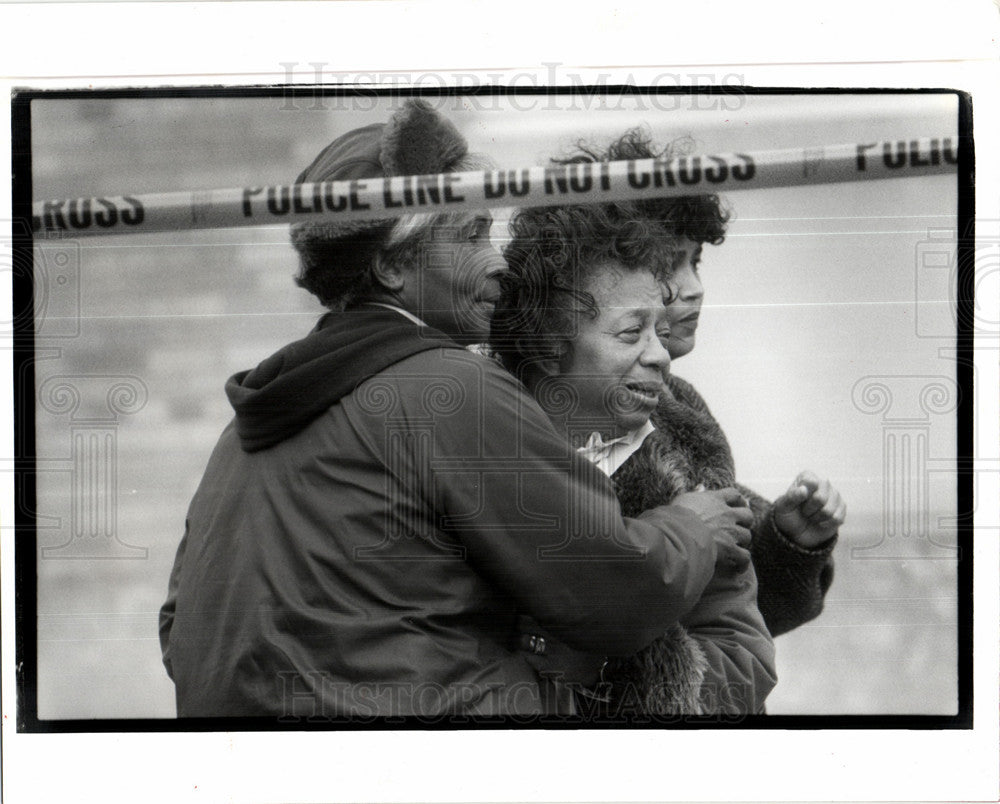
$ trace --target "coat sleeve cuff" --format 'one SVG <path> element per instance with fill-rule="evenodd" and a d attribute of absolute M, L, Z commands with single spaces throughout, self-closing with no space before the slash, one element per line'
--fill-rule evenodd
<path fill-rule="evenodd" d="M 769 536 L 781 549 L 803 557 L 825 558 L 831 555 L 838 539 L 839 534 L 835 534 L 827 540 L 812 548 L 801 545 L 785 534 L 778 526 L 775 519 L 774 508 L 773 504 L 768 506 L 767 513 L 761 524 L 763 529 L 770 531 Z"/>
<path fill-rule="evenodd" d="M 795 543 L 781 532 L 775 522 L 772 504 L 759 520 L 752 533 L 751 553 L 759 581 L 758 606 L 772 635 L 777 636 L 813 619 L 821 613 L 826 593 L 832 582 L 834 569 L 832 555 L 837 539 L 836 535 L 816 548 L 807 548 Z"/>

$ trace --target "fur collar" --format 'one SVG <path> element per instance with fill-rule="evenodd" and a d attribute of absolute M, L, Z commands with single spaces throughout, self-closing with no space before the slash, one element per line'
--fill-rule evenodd
<path fill-rule="evenodd" d="M 707 489 L 718 489 L 733 485 L 735 481 L 732 455 L 727 441 L 720 427 L 709 415 L 695 410 L 670 396 L 664 396 L 651 420 L 657 429 L 648 436 L 641 447 L 618 470 L 612 477 L 625 516 L 633 517 L 652 507 L 670 503 L 678 494 L 694 490 L 700 485 Z"/>
<path fill-rule="evenodd" d="M 670 503 L 677 495 L 697 488 L 714 489 L 734 485 L 734 471 L 731 451 L 720 427 L 707 413 L 699 412 L 670 395 L 664 397 L 653 416 L 654 430 L 612 477 L 625 516 L 633 517 L 652 507 Z M 630 657 L 611 659 L 605 669 L 604 678 L 610 685 L 611 701 L 618 711 L 660 715 L 705 714 L 700 695 L 707 664 L 706 656 L 697 641 L 679 624 L 675 624 L 647 647 Z"/>

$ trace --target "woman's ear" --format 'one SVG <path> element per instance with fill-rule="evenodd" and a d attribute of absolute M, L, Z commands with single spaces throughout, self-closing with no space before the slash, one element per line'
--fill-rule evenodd
<path fill-rule="evenodd" d="M 371 269 L 373 281 L 383 289 L 397 295 L 404 289 L 406 282 L 406 275 L 395 261 L 388 262 L 377 256 Z"/>

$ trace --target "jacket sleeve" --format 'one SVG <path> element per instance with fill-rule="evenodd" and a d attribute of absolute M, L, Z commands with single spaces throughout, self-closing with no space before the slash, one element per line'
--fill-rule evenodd
<path fill-rule="evenodd" d="M 773 640 L 757 607 L 757 581 L 747 551 L 733 546 L 734 555 L 743 553 L 742 560 L 720 561 L 716 572 L 698 604 L 680 622 L 699 645 L 706 661 L 700 692 L 701 714 L 738 716 L 762 712 L 766 698 L 776 684 L 775 655 Z"/>
<path fill-rule="evenodd" d="M 627 715 L 632 712 L 657 715 L 696 715 L 737 718 L 763 711 L 764 701 L 776 683 L 774 645 L 755 603 L 756 582 L 748 551 L 733 544 L 720 549 L 716 572 L 696 606 L 643 650 L 629 657 L 609 659 L 602 673 L 612 713 Z"/>
<path fill-rule="evenodd" d="M 427 438 L 413 437 L 401 443 L 393 460 L 396 476 L 417 478 L 418 492 L 435 513 L 440 531 L 457 542 L 466 561 L 513 599 L 518 611 L 534 618 L 547 631 L 573 648 L 608 655 L 626 655 L 644 646 L 695 605 L 712 576 L 717 554 L 712 532 L 691 512 L 666 508 L 653 509 L 634 519 L 623 518 L 611 481 L 592 464 L 578 456 L 519 382 L 491 361 L 461 350 L 432 350 L 402 362 L 380 376 L 380 382 L 391 382 L 400 402 L 399 417 L 411 423 L 415 433 L 427 421 Z"/>
<path fill-rule="evenodd" d="M 758 606 L 773 636 L 779 636 L 815 618 L 822 612 L 825 596 L 833 581 L 834 565 L 832 554 L 837 539 L 836 535 L 821 545 L 812 549 L 800 546 L 784 535 L 774 522 L 774 504 L 749 489 L 739 485 L 740 492 L 747 498 L 754 513 L 754 522 L 752 529 L 751 553 L 759 584 Z"/>
<path fill-rule="evenodd" d="M 823 609 L 824 599 L 833 579 L 834 567 L 832 553 L 837 539 L 836 535 L 815 549 L 801 547 L 782 534 L 774 522 L 772 503 L 745 486 L 739 485 L 740 492 L 747 498 L 754 513 L 754 523 L 751 529 L 751 554 L 759 588 L 757 605 L 771 634 L 775 636 L 785 633 L 817 617 Z M 670 375 L 670 387 L 677 400 L 715 420 L 703 398 L 690 384 L 678 377 Z"/>
<path fill-rule="evenodd" d="M 184 534 L 178 547 L 168 584 L 168 595 L 159 612 L 159 637 L 162 659 L 168 675 L 173 680 L 173 672 L 170 651 L 170 636 L 175 616 L 179 578 L 188 536 L 188 523 L 186 520 Z"/>

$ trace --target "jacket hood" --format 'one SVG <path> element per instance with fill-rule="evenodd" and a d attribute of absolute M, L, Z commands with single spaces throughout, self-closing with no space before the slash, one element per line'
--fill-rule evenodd
<path fill-rule="evenodd" d="M 462 348 L 442 333 L 429 327 L 419 327 L 394 311 L 379 307 L 326 314 L 308 336 L 283 348 L 251 370 L 236 373 L 226 382 L 226 393 L 236 413 L 236 429 L 245 452 L 262 450 L 293 436 L 365 381 L 389 366 L 420 352 L 443 347 Z"/>

